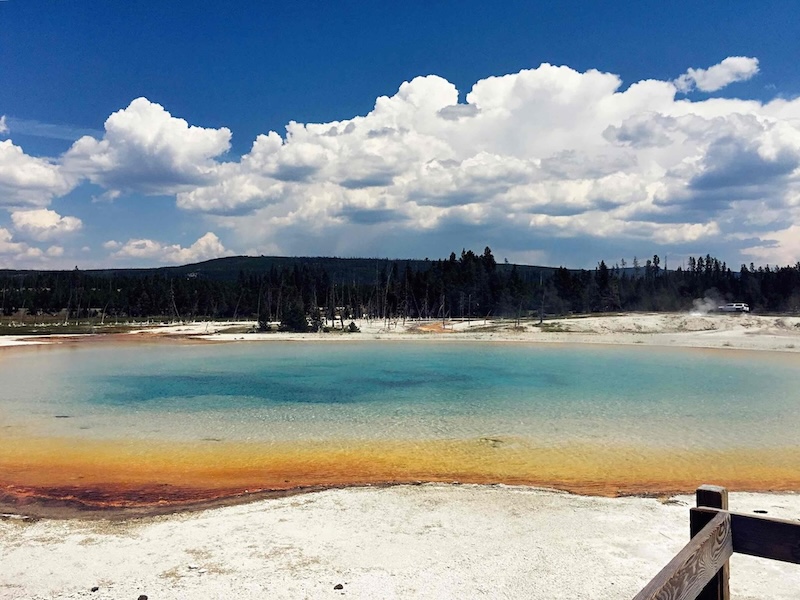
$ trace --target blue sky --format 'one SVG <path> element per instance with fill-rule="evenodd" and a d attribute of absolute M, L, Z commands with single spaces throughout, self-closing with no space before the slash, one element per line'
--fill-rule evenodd
<path fill-rule="evenodd" d="M 667 254 L 671 268 L 690 255 L 712 253 L 736 268 L 741 263 L 792 265 L 800 259 L 800 76 L 796 4 L 789 2 L 506 2 L 496 6 L 480 2 L 397 3 L 353 2 L 131 3 L 0 1 L 0 268 L 62 268 L 177 264 L 233 254 L 443 257 L 453 250 L 491 246 L 496 256 L 515 262 L 593 268 L 601 258 L 610 263 Z"/>

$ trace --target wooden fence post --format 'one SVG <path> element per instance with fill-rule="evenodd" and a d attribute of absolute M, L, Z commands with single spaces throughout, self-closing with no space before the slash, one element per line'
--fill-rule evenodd
<path fill-rule="evenodd" d="M 710 514 L 711 519 L 703 529 L 687 543 L 681 551 L 635 596 L 633 600 L 696 600 L 708 582 L 712 581 L 733 552 L 733 545 L 730 512 L 720 511 Z M 715 509 L 691 509 L 701 511 L 705 515 Z"/>
<path fill-rule="evenodd" d="M 730 600 L 729 583 L 729 563 L 727 560 L 723 566 L 697 597 L 697 600 Z M 696 506 L 728 510 L 728 492 L 724 487 L 709 485 L 703 485 L 696 489 Z M 690 533 L 693 538 L 710 521 L 711 515 L 696 514 L 692 513 L 690 517 Z"/>

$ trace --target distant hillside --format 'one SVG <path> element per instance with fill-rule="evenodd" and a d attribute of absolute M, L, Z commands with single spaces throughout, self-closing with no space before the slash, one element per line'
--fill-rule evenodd
<path fill-rule="evenodd" d="M 393 260 L 382 258 L 275 257 L 227 257 L 189 265 L 143 269 L 115 269 L 47 271 L 0 271 L 0 313 L 18 324 L 26 315 L 76 317 L 145 317 L 162 315 L 171 317 L 256 318 L 262 323 L 285 320 L 302 329 L 308 318 L 319 323 L 322 316 L 343 318 L 380 317 L 438 318 L 470 316 L 582 313 L 619 310 L 687 310 L 700 298 L 718 302 L 745 302 L 758 311 L 800 311 L 800 266 L 780 268 L 751 268 L 733 272 L 722 262 L 709 256 L 690 259 L 687 270 L 668 271 L 658 268 L 657 261 L 646 261 L 644 267 L 620 269 L 599 263 L 596 269 L 582 270 L 497 263 L 488 247 L 480 255 L 466 250 L 442 260 Z"/>
<path fill-rule="evenodd" d="M 247 256 L 235 256 L 215 259 L 181 266 L 123 269 L 97 269 L 83 270 L 85 274 L 102 277 L 150 277 L 159 275 L 174 278 L 184 277 L 197 278 L 213 281 L 234 281 L 241 275 L 265 275 L 274 269 L 279 271 L 296 267 L 305 267 L 325 272 L 332 282 L 363 285 L 375 283 L 392 265 L 396 265 L 399 276 L 408 268 L 415 272 L 427 272 L 437 260 L 366 258 Z M 539 278 L 540 271 L 547 278 L 556 268 L 524 265 L 516 265 L 519 275 L 523 280 L 532 281 Z M 13 270 L 0 270 L 0 277 L 13 277 L 36 273 L 45 274 L 56 273 L 64 271 L 53 271 Z M 498 264 L 498 269 L 502 272 L 510 272 L 514 264 Z"/>

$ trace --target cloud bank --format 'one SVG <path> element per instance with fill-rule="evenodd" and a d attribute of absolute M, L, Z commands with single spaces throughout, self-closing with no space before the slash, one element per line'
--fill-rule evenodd
<path fill-rule="evenodd" d="M 137 98 L 126 108 L 112 114 L 105 122 L 105 135 L 99 140 L 86 135 L 77 140 L 61 160 L 64 170 L 104 187 L 113 196 L 128 192 L 142 192 L 150 194 L 173 194 L 182 189 L 204 183 L 213 167 L 213 159 L 228 150 L 231 134 L 227 128 L 209 129 L 189 125 L 185 120 L 174 117 L 161 106 L 142 98 Z"/>
<path fill-rule="evenodd" d="M 148 239 L 131 239 L 124 243 L 111 240 L 104 244 L 105 249 L 112 251 L 112 257 L 120 259 L 152 259 L 162 263 L 181 264 L 192 263 L 233 254 L 224 247 L 219 239 L 214 233 L 208 232 L 189 247 L 184 248 L 177 244 L 171 245 Z"/>
<path fill-rule="evenodd" d="M 24 242 L 14 240 L 12 232 L 5 228 L 0 228 L 0 268 L 18 268 L 22 264 L 44 267 L 47 260 L 60 257 L 64 252 L 63 246 L 53 245 L 45 249 L 32 246 Z"/>
<path fill-rule="evenodd" d="M 696 90 L 709 94 L 758 74 L 757 58 L 731 57 L 705 69 L 691 68 L 672 81 L 644 80 L 625 86 L 617 74 L 549 65 L 477 81 L 461 104 L 456 86 L 433 74 L 403 83 L 394 95 L 378 97 L 369 114 L 326 123 L 289 123 L 284 135 L 271 131 L 258 136 L 245 156 L 229 158 L 230 130 L 193 126 L 143 97 L 107 118 L 102 138 L 84 136 L 56 161 L 26 155 L 9 141 L 0 142 L 0 203 L 13 211 L 40 209 L 87 180 L 121 202 L 129 193 L 174 197 L 179 209 L 201 217 L 239 252 L 346 255 L 439 256 L 455 247 L 488 245 L 517 261 L 529 256 L 555 264 L 570 262 L 586 247 L 616 251 L 687 253 L 723 249 L 738 258 L 755 257 L 771 263 L 797 261 L 793 232 L 800 222 L 800 100 L 776 98 L 768 102 L 711 97 L 693 101 L 686 94 Z M 229 251 L 211 231 L 188 248 L 132 237 L 128 242 L 106 245 L 113 258 L 192 261 Z"/>
<path fill-rule="evenodd" d="M 82 226 L 82 221 L 76 217 L 62 216 L 54 211 L 46 209 L 37 209 L 39 210 L 18 211 L 10 215 L 16 231 L 26 233 L 35 240 L 42 241 L 61 238 L 65 235 L 78 231 Z"/>

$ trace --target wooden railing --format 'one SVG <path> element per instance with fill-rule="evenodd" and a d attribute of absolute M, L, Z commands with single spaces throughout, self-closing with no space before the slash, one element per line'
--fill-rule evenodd
<path fill-rule="evenodd" d="M 690 542 L 635 596 L 633 600 L 730 600 L 729 585 L 729 559 L 733 552 L 800 564 L 800 523 L 728 512 L 728 491 L 718 486 L 703 485 L 695 491 L 697 508 L 690 509 Z"/>

